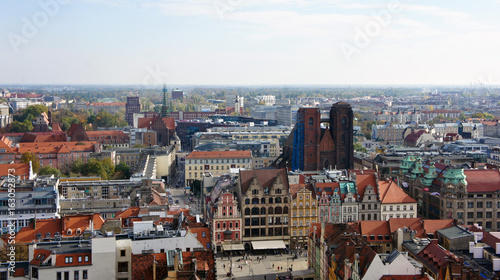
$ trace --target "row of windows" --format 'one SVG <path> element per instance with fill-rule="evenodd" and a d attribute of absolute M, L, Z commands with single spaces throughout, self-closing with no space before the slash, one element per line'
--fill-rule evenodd
<path fill-rule="evenodd" d="M 467 212 L 467 218 L 469 219 L 473 219 L 474 217 L 474 213 L 476 213 L 476 218 L 484 218 L 482 217 L 488 218 L 492 218 L 493 216 L 492 212 Z M 459 219 L 463 219 L 463 212 L 458 212 L 457 214 L 457 218 Z M 500 212 L 497 212 L 497 218 L 500 218 Z"/>
<path fill-rule="evenodd" d="M 56 275 L 56 279 L 59 280 L 70 280 L 70 273 L 69 271 L 66 271 L 62 272 L 57 272 Z M 74 280 L 78 280 L 80 279 L 80 272 L 79 270 L 75 270 L 73 273 L 73 278 Z M 81 272 L 82 278 L 84 280 L 89 279 L 88 276 L 88 270 L 82 270 L 82 274 Z"/>
<path fill-rule="evenodd" d="M 303 204 L 304 206 L 303 202 L 300 202 L 299 205 L 299 207 L 304 207 Z M 297 203 L 295 201 L 293 204 L 293 207 L 297 207 Z M 305 205 L 305 207 L 309 207 L 309 202 L 306 202 Z M 313 200 L 312 205 L 313 208 L 314 206 L 315 208 L 316 204 Z"/>
<path fill-rule="evenodd" d="M 410 210 L 414 210 L 414 209 L 413 205 L 409 205 L 409 207 L 406 206 L 408 205 L 403 205 L 402 207 L 398 206 L 394 207 L 395 206 L 383 206 L 383 211 L 400 211 L 402 209 L 403 211 Z"/>
<path fill-rule="evenodd" d="M 83 260 L 83 258 L 85 262 L 89 262 L 89 255 L 85 255 L 84 258 L 82 256 L 78 256 L 78 263 L 81 263 Z M 73 257 L 71 256 L 67 256 L 69 257 L 65 257 L 65 262 L 66 264 L 71 263 L 73 263 Z M 71 234 L 70 232 L 69 234 Z"/>
<path fill-rule="evenodd" d="M 269 216 L 271 217 L 265 217 L 257 218 L 259 217 L 251 218 L 245 218 L 245 226 L 256 226 L 277 225 L 288 225 L 288 218 L 287 216 L 281 217 L 273 217 Z"/>
<path fill-rule="evenodd" d="M 276 228 L 267 228 L 269 229 L 263 228 L 259 228 L 245 229 L 245 237 L 256 237 L 273 236 L 277 236 L 288 235 L 288 229 L 287 227 L 283 228 L 280 227 Z M 266 233 L 267 230 L 267 235 Z"/>
<path fill-rule="evenodd" d="M 303 220 L 298 220 L 300 221 L 294 220 L 293 222 L 293 226 L 303 226 L 304 224 Z M 317 221 L 314 219 L 310 219 L 312 220 L 306 220 L 305 225 L 308 226 L 309 226 L 311 222 L 314 223 Z"/>
<path fill-rule="evenodd" d="M 217 222 L 217 229 L 221 229 L 221 225 L 222 227 L 222 229 L 226 229 L 226 222 Z M 228 227 L 229 229 L 233 229 L 233 224 L 232 222 L 228 222 Z M 235 222 L 234 225 L 236 229 L 239 227 L 239 223 L 237 222 Z"/>
<path fill-rule="evenodd" d="M 221 163 L 249 163 L 251 159 L 207 159 L 205 160 L 187 160 L 187 164 L 196 164 Z"/>
<path fill-rule="evenodd" d="M 251 201 L 251 204 L 259 204 L 260 201 L 260 204 L 266 204 L 266 198 L 260 198 L 262 199 L 256 198 L 252 198 L 252 200 L 251 200 L 248 198 L 245 199 L 245 204 L 248 205 L 249 205 Z M 282 199 L 281 197 L 277 197 L 273 199 L 272 197 L 267 200 L 269 204 L 278 203 L 282 203 L 282 200 L 284 204 L 285 203 L 288 203 L 288 198 L 286 197 L 283 198 L 283 200 Z M 279 191 L 281 191 L 280 189 Z"/>
<path fill-rule="evenodd" d="M 264 207 L 260 208 L 260 212 L 258 207 L 253 207 L 250 211 L 250 208 L 245 208 L 245 212 L 244 210 L 245 215 L 266 215 L 266 208 Z M 267 210 L 267 214 L 288 214 L 288 207 L 286 206 L 282 208 L 282 207 L 279 206 L 274 208 L 273 207 L 269 207 Z"/>

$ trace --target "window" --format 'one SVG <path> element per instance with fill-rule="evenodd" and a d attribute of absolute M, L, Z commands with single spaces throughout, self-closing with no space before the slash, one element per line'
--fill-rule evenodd
<path fill-rule="evenodd" d="M 477 218 L 483 218 L 483 212 L 477 212 Z"/>
<path fill-rule="evenodd" d="M 121 250 L 120 252 L 120 256 L 123 257 L 127 256 L 126 255 L 126 250 Z"/>
<path fill-rule="evenodd" d="M 64 274 L 64 280 L 69 280 L 69 271 L 65 271 Z"/>
<path fill-rule="evenodd" d="M 82 279 L 88 279 L 88 271 L 87 270 L 83 270 L 82 273 Z"/>
<path fill-rule="evenodd" d="M 309 119 L 309 126 L 313 126 L 314 122 L 313 118 L 311 116 Z"/>
<path fill-rule="evenodd" d="M 85 255 L 84 260 L 85 258 L 85 262 L 89 262 L 89 255 Z"/>
<path fill-rule="evenodd" d="M 475 217 L 473 217 L 473 212 L 468 212 L 467 214 L 467 218 L 471 219 Z"/>
<path fill-rule="evenodd" d="M 80 271 L 76 270 L 74 272 L 74 280 L 79 280 L 79 272 Z"/>
<path fill-rule="evenodd" d="M 483 202 L 477 202 L 477 208 L 483 208 Z"/>
<path fill-rule="evenodd" d="M 73 257 L 65 257 L 65 263 L 72 263 L 73 261 Z"/>
<path fill-rule="evenodd" d="M 78 262 L 81 263 L 82 261 L 82 256 L 78 256 Z"/>
<path fill-rule="evenodd" d="M 472 202 L 467 202 L 467 207 L 470 208 L 474 208 L 474 203 Z"/>
<path fill-rule="evenodd" d="M 486 212 L 486 218 L 492 218 L 492 212 Z"/>
<path fill-rule="evenodd" d="M 121 272 L 128 272 L 128 262 L 118 262 L 118 270 L 119 274 Z"/>
<path fill-rule="evenodd" d="M 492 208 L 492 201 L 487 201 L 486 204 L 486 208 Z"/>
<path fill-rule="evenodd" d="M 56 280 L 62 280 L 62 273 L 61 272 L 57 272 L 56 276 Z"/>

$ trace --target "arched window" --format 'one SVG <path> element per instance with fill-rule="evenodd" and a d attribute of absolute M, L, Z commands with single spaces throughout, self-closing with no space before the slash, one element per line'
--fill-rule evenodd
<path fill-rule="evenodd" d="M 72 230 L 70 229 L 67 230 L 67 235 L 71 235 L 72 234 Z"/>
<path fill-rule="evenodd" d="M 259 204 L 259 198 L 253 198 L 252 200 L 252 204 Z"/>
<path fill-rule="evenodd" d="M 282 208 L 279 206 L 275 208 L 275 214 L 282 214 Z"/>
<path fill-rule="evenodd" d="M 220 223 L 217 223 L 217 228 L 220 229 Z"/>
<path fill-rule="evenodd" d="M 284 203 L 288 203 L 288 198 L 286 196 L 283 201 Z"/>
<path fill-rule="evenodd" d="M 250 214 L 255 215 L 259 215 L 259 208 L 257 207 L 253 207 L 251 212 L 253 212 Z"/>
<path fill-rule="evenodd" d="M 273 209 L 274 211 L 273 207 L 269 207 L 268 210 L 268 214 L 273 214 L 274 213 Z"/>
<path fill-rule="evenodd" d="M 266 199 L 265 198 L 261 198 L 261 204 L 265 204 L 266 203 Z"/>
<path fill-rule="evenodd" d="M 250 208 L 245 208 L 245 215 L 250 215 Z"/>
<path fill-rule="evenodd" d="M 286 214 L 288 214 L 288 208 L 286 205 L 283 209 L 283 213 Z"/>
<path fill-rule="evenodd" d="M 248 198 L 245 199 L 245 204 L 250 204 L 250 199 Z"/>
<path fill-rule="evenodd" d="M 314 122 L 313 117 L 310 117 L 309 120 L 309 126 L 313 126 Z"/>
<path fill-rule="evenodd" d="M 269 204 L 272 204 L 273 202 L 273 198 L 269 198 Z"/>
<path fill-rule="evenodd" d="M 275 199 L 275 203 L 281 203 L 281 199 L 282 198 L 278 197 Z"/>
<path fill-rule="evenodd" d="M 261 215 L 265 215 L 266 213 L 266 209 L 267 208 L 263 207 L 261 209 Z"/>

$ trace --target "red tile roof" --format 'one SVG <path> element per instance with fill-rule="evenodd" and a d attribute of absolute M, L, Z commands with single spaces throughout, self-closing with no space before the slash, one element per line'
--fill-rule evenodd
<path fill-rule="evenodd" d="M 123 211 L 117 213 L 117 214 L 115 218 L 122 218 L 137 217 L 139 213 L 140 209 L 140 207 L 129 207 L 129 208 Z"/>
<path fill-rule="evenodd" d="M 19 143 L 20 147 L 16 148 L 18 154 L 22 154 L 28 152 L 36 154 L 53 154 L 75 152 L 91 152 L 95 151 L 95 145 L 98 145 L 98 142 L 92 141 L 86 141 L 78 142 L 52 142 L 30 143 Z"/>
<path fill-rule="evenodd" d="M 226 158 L 252 158 L 251 151 L 192 151 L 187 157 L 186 155 L 186 159 L 201 159 Z"/>
<path fill-rule="evenodd" d="M 64 237 L 73 237 L 78 236 L 77 229 L 82 233 L 88 228 L 92 226 L 94 230 L 99 230 L 104 222 L 104 220 L 98 213 L 90 215 L 79 215 L 69 216 L 69 215 L 59 219 L 37 219 L 36 221 L 32 222 L 27 226 L 20 229 L 16 236 L 16 243 L 29 243 L 36 239 L 36 235 L 40 233 L 42 238 L 45 238 L 47 233 L 50 233 L 51 238 L 54 238 L 56 232 L 60 233 Z M 71 233 L 68 232 L 69 228 Z"/>
<path fill-rule="evenodd" d="M 5 136 L 2 136 L 0 139 L 0 149 L 4 149 L 6 150 L 5 153 L 15 153 L 15 151 L 11 148 L 12 146 L 12 141 Z"/>
<path fill-rule="evenodd" d="M 431 242 L 422 250 L 416 255 L 419 261 L 436 274 L 444 267 L 450 262 L 450 259 L 458 261 L 458 259 L 451 253 L 447 250 L 438 245 L 433 242 Z"/>
<path fill-rule="evenodd" d="M 489 169 L 481 170 L 464 170 L 464 174 L 466 175 L 467 187 L 467 192 L 472 193 L 477 192 L 481 193 L 488 192 L 496 192 L 500 190 L 500 173 L 498 169 Z"/>
<path fill-rule="evenodd" d="M 29 163 L 22 163 L 20 164 L 0 164 L 0 176 L 6 176 L 10 175 L 21 176 L 21 177 L 26 176 L 26 180 L 29 176 Z M 9 172 L 9 170 L 14 170 L 14 172 Z"/>
<path fill-rule="evenodd" d="M 139 118 L 138 121 L 138 128 L 144 128 L 151 129 L 152 123 L 154 119 L 155 118 Z"/>
<path fill-rule="evenodd" d="M 391 180 L 392 181 L 379 181 L 380 201 L 381 199 L 382 204 L 387 203 L 385 204 L 394 203 L 417 203 L 415 199 L 412 198 L 401 189 L 395 182 Z"/>
<path fill-rule="evenodd" d="M 131 271 L 132 275 L 132 279 L 153 279 L 153 264 L 156 260 L 156 279 L 163 279 L 168 275 L 167 266 L 167 260 L 166 253 L 155 253 L 153 254 L 132 254 L 132 261 L 131 263 L 132 267 Z"/>
<path fill-rule="evenodd" d="M 419 131 L 411 133 L 405 138 L 405 141 L 411 143 L 415 143 L 422 135 L 423 134 L 427 132 L 424 130 L 419 130 Z"/>
<path fill-rule="evenodd" d="M 285 169 L 261 169 L 259 170 L 240 170 L 240 182 L 242 193 L 245 194 L 253 179 L 256 178 L 259 183 L 263 189 L 270 188 L 275 182 L 279 176 L 284 185 L 287 190 L 289 189 L 288 178 L 287 174 Z M 250 151 L 247 152 L 250 153 Z"/>
<path fill-rule="evenodd" d="M 40 263 L 44 262 L 52 253 L 53 252 L 45 249 L 35 249 L 33 253 L 33 258 L 30 262 L 30 264 L 35 265 L 40 265 Z"/>
<path fill-rule="evenodd" d="M 207 246 L 210 242 L 211 238 L 210 237 L 210 229 L 207 227 L 194 227 L 190 226 L 192 227 L 187 227 L 187 230 L 195 235 L 200 242 L 203 246 L 205 248 L 207 248 Z M 203 237 L 203 232 L 205 233 L 205 237 Z"/>
<path fill-rule="evenodd" d="M 391 242 L 392 240 L 391 229 L 388 221 L 359 221 L 360 230 L 362 235 L 366 236 L 367 240 L 370 242 L 378 241 L 379 242 Z"/>
<path fill-rule="evenodd" d="M 378 189 L 376 185 L 376 180 L 378 180 L 378 179 L 375 173 L 370 173 L 372 174 L 358 174 L 356 177 L 356 182 L 358 190 L 358 193 L 361 199 L 363 199 L 363 196 L 367 186 L 371 185 L 374 189 L 375 194 L 378 195 Z"/>
<path fill-rule="evenodd" d="M 485 233 L 481 242 L 488 244 L 490 247 L 495 248 L 496 248 L 496 243 L 500 243 L 500 238 L 499 238 L 495 236 L 490 233 Z"/>

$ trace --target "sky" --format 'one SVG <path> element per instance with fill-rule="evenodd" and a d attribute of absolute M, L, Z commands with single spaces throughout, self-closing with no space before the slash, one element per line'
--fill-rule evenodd
<path fill-rule="evenodd" d="M 500 85 L 500 18 L 497 13 L 500 9 L 500 0 L 445 0 L 437 1 L 415 0 L 362 1 L 332 0 L 36 0 L 0 0 L 0 84 L 93 85 L 134 85 L 153 86 L 163 84 L 209 85 L 460 85 Z"/>

